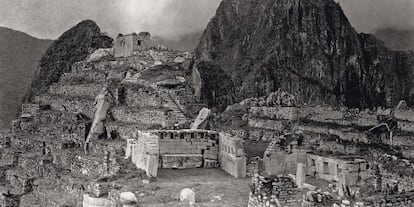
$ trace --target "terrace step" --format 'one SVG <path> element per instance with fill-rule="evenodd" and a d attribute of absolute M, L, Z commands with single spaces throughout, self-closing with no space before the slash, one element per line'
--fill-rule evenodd
<path fill-rule="evenodd" d="M 128 123 L 139 123 L 139 124 L 143 123 L 147 125 L 158 125 L 164 127 L 168 126 L 167 125 L 167 117 L 165 109 L 160 107 L 127 107 L 121 106 L 123 107 L 115 107 L 111 109 L 111 113 L 116 122 L 117 121 Z"/>
<path fill-rule="evenodd" d="M 89 117 L 93 117 L 94 112 L 93 111 L 94 98 L 92 98 L 88 96 L 67 96 L 47 93 L 35 97 L 35 103 L 41 104 L 44 105 L 50 105 L 52 109 L 61 111 L 66 112 L 78 113 L 82 113 Z"/>
<path fill-rule="evenodd" d="M 100 83 L 102 84 L 87 84 L 71 85 L 63 84 L 65 85 L 60 84 L 56 84 L 52 85 L 49 89 L 50 94 L 66 96 L 72 96 L 77 97 L 81 96 L 82 97 L 86 97 L 95 98 L 100 92 L 105 85 L 106 84 Z"/>
<path fill-rule="evenodd" d="M 105 72 L 98 70 L 91 70 L 87 71 L 81 71 L 74 73 L 67 73 L 63 74 L 60 80 L 61 83 L 78 83 L 91 82 L 96 83 L 105 82 L 107 78 L 107 74 L 105 74 Z"/>
<path fill-rule="evenodd" d="M 141 123 L 136 123 L 116 122 L 107 122 L 105 124 L 108 135 L 108 137 L 116 138 L 120 138 L 126 140 L 130 138 L 136 137 L 136 132 L 137 134 L 138 130 L 143 130 L 150 129 L 154 126 Z"/>

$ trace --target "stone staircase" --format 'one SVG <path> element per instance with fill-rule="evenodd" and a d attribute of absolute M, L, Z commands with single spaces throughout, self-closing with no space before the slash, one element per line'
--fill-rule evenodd
<path fill-rule="evenodd" d="M 160 89 L 159 91 L 160 96 L 171 111 L 170 112 L 171 117 L 174 122 L 180 124 L 184 124 L 188 122 L 189 120 L 185 114 L 183 110 L 176 100 L 175 101 L 171 94 L 172 92 L 168 90 L 164 90 Z"/>

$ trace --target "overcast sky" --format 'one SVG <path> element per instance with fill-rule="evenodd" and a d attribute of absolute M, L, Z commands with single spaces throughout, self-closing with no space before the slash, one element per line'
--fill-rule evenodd
<path fill-rule="evenodd" d="M 0 25 L 25 32 L 36 37 L 56 39 L 62 33 L 82 20 L 87 19 L 92 19 L 106 32 L 113 36 L 119 33 L 126 33 L 144 31 L 149 31 L 153 34 L 164 37 L 176 38 L 183 34 L 204 29 L 209 20 L 213 16 L 218 5 L 221 0 L 0 0 Z M 414 0 L 339 0 L 346 14 L 356 29 L 361 32 L 369 32 L 382 27 L 395 27 L 399 29 L 414 28 Z"/>

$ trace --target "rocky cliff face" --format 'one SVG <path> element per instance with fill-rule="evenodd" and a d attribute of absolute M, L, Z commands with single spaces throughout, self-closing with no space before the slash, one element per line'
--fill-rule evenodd
<path fill-rule="evenodd" d="M 57 82 L 63 73 L 70 72 L 73 63 L 84 60 L 90 53 L 99 48 L 107 48 L 112 46 L 112 38 L 101 34 L 100 29 L 96 24 L 96 23 L 90 20 L 86 20 L 81 22 L 61 35 L 48 49 L 41 59 L 33 81 L 32 82 L 31 86 L 24 99 L 25 102 L 33 101 L 32 100 L 34 96 L 45 93 L 51 84 Z"/>
<path fill-rule="evenodd" d="M 331 0 L 317 0 L 313 1 L 297 0 L 224 0 L 219 7 L 215 17 L 211 20 L 203 34 L 196 50 L 196 58 L 200 61 L 211 61 L 219 66 L 229 75 L 236 86 L 239 98 L 264 96 L 280 88 L 291 93 L 297 97 L 299 104 L 342 104 L 352 107 L 371 107 L 379 105 L 394 105 L 401 99 L 411 100 L 413 59 L 413 53 L 395 52 L 390 50 L 371 35 L 359 34 L 352 27 L 338 4 Z"/>

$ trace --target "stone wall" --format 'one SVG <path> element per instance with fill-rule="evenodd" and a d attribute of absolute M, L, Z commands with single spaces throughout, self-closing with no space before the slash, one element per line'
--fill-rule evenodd
<path fill-rule="evenodd" d="M 151 177 L 156 177 L 158 172 L 159 164 L 159 139 L 156 135 L 149 133 L 138 132 L 136 139 L 129 139 L 127 142 L 127 148 L 126 152 L 128 157 L 130 155 L 133 163 L 135 164 L 137 168 L 146 171 L 147 175 Z"/>
<path fill-rule="evenodd" d="M 77 113 L 78 112 L 82 113 L 88 116 L 89 117 L 93 117 L 93 107 L 94 99 L 92 98 L 73 97 L 55 96 L 48 94 L 43 94 L 45 95 L 36 96 L 35 98 L 35 102 L 40 104 L 49 105 L 55 110 L 71 112 Z"/>
<path fill-rule="evenodd" d="M 77 96 L 94 98 L 99 94 L 102 89 L 104 85 L 102 84 L 90 84 L 70 85 L 65 85 L 53 84 L 49 89 L 49 93 L 52 94 L 68 96 Z"/>
<path fill-rule="evenodd" d="M 159 139 L 160 153 L 162 165 L 160 166 L 163 168 L 192 168 L 201 167 L 210 168 L 218 165 L 218 146 L 219 140 L 218 135 L 216 132 L 204 130 L 162 130 L 153 132 L 158 135 Z"/>
<path fill-rule="evenodd" d="M 61 76 L 60 82 L 63 83 L 72 83 L 76 82 L 85 81 L 97 83 L 105 81 L 107 77 L 105 73 L 103 71 L 93 70 L 90 70 L 86 71 L 78 71 L 75 73 L 66 73 Z"/>
<path fill-rule="evenodd" d="M 161 105 L 162 101 L 156 91 L 152 90 L 153 89 L 140 88 L 136 89 L 128 88 L 127 87 L 125 97 L 125 101 L 126 105 L 130 106 L 143 107 L 156 107 Z"/>
<path fill-rule="evenodd" d="M 362 112 L 355 110 L 349 110 L 345 108 L 331 107 L 323 107 L 319 106 L 317 107 L 304 107 L 298 109 L 298 118 L 302 120 L 306 120 L 321 123 L 325 123 L 336 124 L 342 126 L 353 126 L 351 125 L 362 127 L 372 127 L 377 125 L 378 121 L 377 116 L 379 115 L 378 112 L 372 111 L 362 111 Z"/>
<path fill-rule="evenodd" d="M 297 129 L 305 132 L 315 134 L 330 135 L 334 135 L 338 137 L 342 140 L 347 140 L 352 142 L 356 142 L 369 143 L 369 139 L 366 133 L 356 132 L 358 131 L 353 130 L 349 130 L 345 131 L 345 130 L 331 128 L 324 126 L 316 126 L 310 125 L 312 126 L 304 125 L 298 125 Z"/>
<path fill-rule="evenodd" d="M 285 129 L 287 125 L 286 123 L 282 121 L 268 120 L 262 119 L 258 119 L 250 118 L 248 122 L 248 126 L 255 128 L 265 129 L 275 131 L 281 132 Z"/>
<path fill-rule="evenodd" d="M 287 206 L 295 207 L 301 205 L 295 201 L 293 197 L 297 192 L 297 187 L 295 183 L 292 178 L 283 176 L 273 177 L 266 177 L 256 174 L 252 179 L 252 183 L 251 190 L 249 198 L 248 207 L 252 207 Z"/>
<path fill-rule="evenodd" d="M 264 154 L 263 160 L 265 167 L 265 172 L 269 175 L 279 175 L 296 174 L 297 166 L 298 163 L 306 163 L 307 155 L 305 150 L 299 149 L 296 147 L 289 152 L 277 144 L 275 143 L 278 141 L 272 141 L 269 145 Z"/>
<path fill-rule="evenodd" d="M 186 57 L 186 53 L 185 52 L 169 51 L 165 51 L 149 50 L 148 52 L 151 57 L 156 61 L 158 61 L 164 64 L 167 63 L 173 63 L 175 59 L 176 58 L 180 56 L 181 57 Z"/>
<path fill-rule="evenodd" d="M 99 71 L 107 73 L 107 79 L 113 79 L 122 80 L 125 76 L 128 69 L 133 69 L 139 72 L 143 70 L 149 66 L 153 64 L 153 59 L 147 54 L 141 54 L 143 55 L 124 58 L 119 58 L 115 60 L 111 61 L 102 61 L 94 63 L 86 62 L 87 61 L 78 62 L 72 65 L 72 74 L 76 74 L 84 72 L 90 72 Z"/>
<path fill-rule="evenodd" d="M 115 108 L 111 110 L 112 114 L 116 121 L 119 121 L 127 123 L 141 123 L 147 125 L 159 125 L 163 127 L 167 127 L 167 118 L 166 114 L 164 110 L 160 108 L 142 108 L 138 109 L 124 108 Z"/>
<path fill-rule="evenodd" d="M 315 177 L 321 179 L 329 181 L 336 181 L 345 186 L 352 187 L 359 187 L 365 184 L 365 180 L 370 177 L 369 168 L 369 164 L 365 160 L 357 158 L 351 157 L 334 157 L 322 156 L 308 153 L 306 166 L 307 170 L 307 175 Z M 338 190 L 341 191 L 341 189 Z"/>
<path fill-rule="evenodd" d="M 412 207 L 414 204 L 414 192 L 406 192 L 408 193 L 403 193 L 396 195 L 387 196 L 386 198 L 379 199 L 372 201 L 368 201 L 364 202 L 364 207 Z"/>
<path fill-rule="evenodd" d="M 136 138 L 127 140 L 126 157 L 131 156 L 133 162 L 138 168 L 146 170 L 150 176 L 157 176 L 157 168 L 196 168 L 200 167 L 207 168 L 215 168 L 219 166 L 226 172 L 235 177 L 246 177 L 246 158 L 241 139 L 230 136 L 232 135 L 205 130 L 148 130 L 146 131 L 138 131 Z"/>
<path fill-rule="evenodd" d="M 220 133 L 219 138 L 219 162 L 222 169 L 231 175 L 235 177 L 246 177 L 246 163 L 247 165 L 246 155 L 244 151 L 244 147 L 241 138 L 235 137 L 229 134 L 224 133 Z"/>
<path fill-rule="evenodd" d="M 298 108 L 294 107 L 251 107 L 248 112 L 250 117 L 262 118 L 266 119 L 277 120 L 288 120 L 292 121 L 293 120 L 297 120 L 298 116 Z"/>

